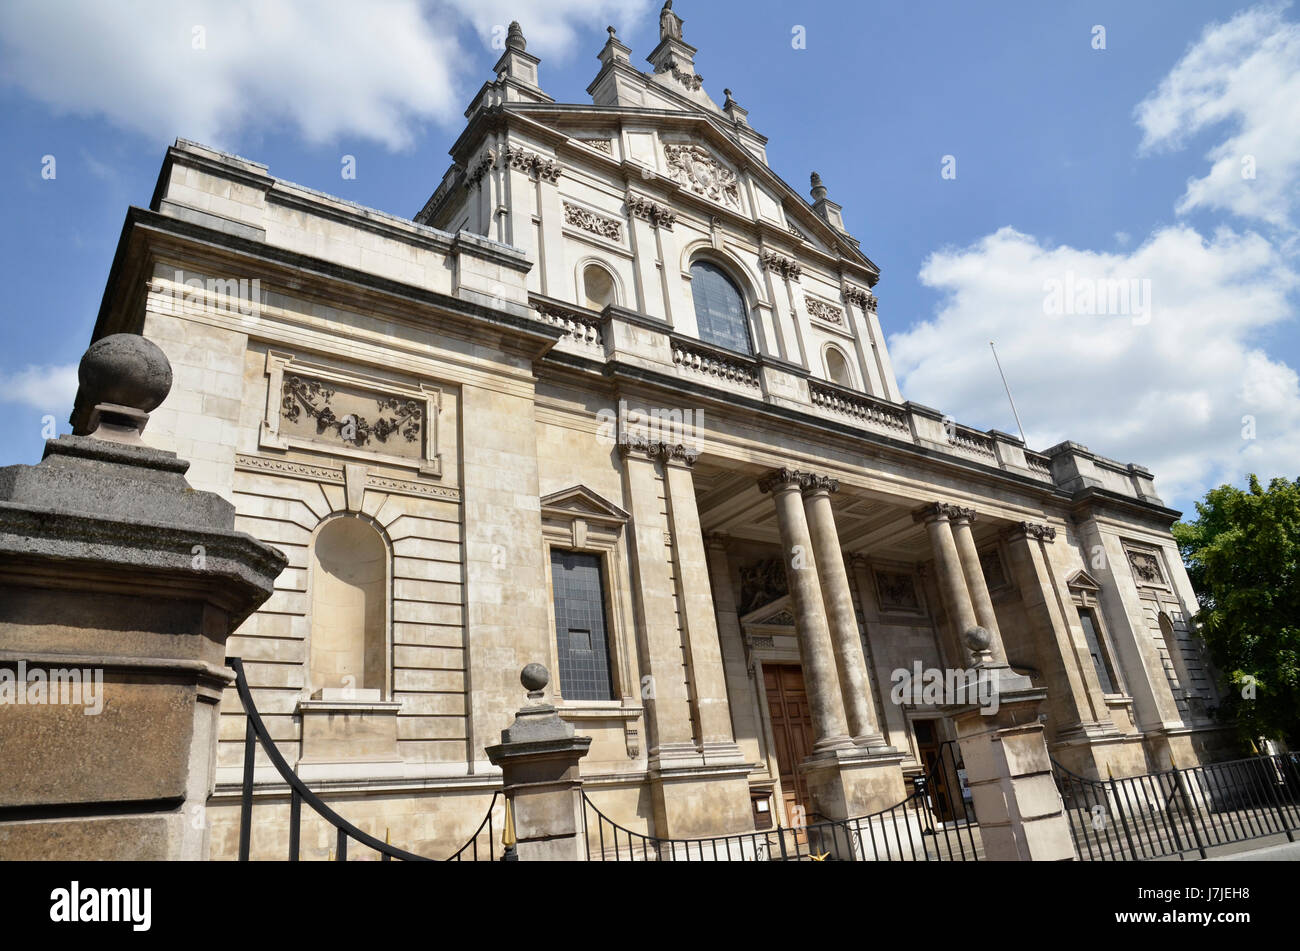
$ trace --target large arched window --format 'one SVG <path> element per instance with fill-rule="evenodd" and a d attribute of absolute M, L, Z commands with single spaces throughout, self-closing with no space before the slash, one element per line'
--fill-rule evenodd
<path fill-rule="evenodd" d="M 748 354 L 754 353 L 749 336 L 747 313 L 744 299 L 739 289 L 723 270 L 708 261 L 697 261 L 691 265 L 692 289 L 699 337 L 702 341 L 730 350 Z"/>
<path fill-rule="evenodd" d="M 377 529 L 361 519 L 348 516 L 328 521 L 317 535 L 313 548 L 312 607 L 310 659 L 310 676 L 313 689 L 338 688 L 372 691 L 381 698 L 386 692 L 387 549 Z"/>

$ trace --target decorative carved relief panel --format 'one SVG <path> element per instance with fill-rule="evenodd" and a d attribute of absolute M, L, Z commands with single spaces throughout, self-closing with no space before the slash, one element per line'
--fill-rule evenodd
<path fill-rule="evenodd" d="M 725 166 L 706 149 L 697 145 L 665 145 L 664 150 L 671 178 L 695 192 L 717 202 L 739 210 L 741 206 L 739 181 L 735 173 Z"/>

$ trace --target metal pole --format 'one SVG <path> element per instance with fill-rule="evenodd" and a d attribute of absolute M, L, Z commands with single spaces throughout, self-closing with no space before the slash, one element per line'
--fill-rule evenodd
<path fill-rule="evenodd" d="M 1024 431 L 1004 372 L 1001 366 L 993 341 L 990 341 L 990 347 L 992 351 L 1010 403 L 1022 440 L 1026 447 L 1028 446 Z"/>

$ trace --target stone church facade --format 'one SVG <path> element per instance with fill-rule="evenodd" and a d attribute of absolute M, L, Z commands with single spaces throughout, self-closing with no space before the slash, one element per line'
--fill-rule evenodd
<path fill-rule="evenodd" d="M 1211 718 L 1215 682 L 1189 623 L 1196 602 L 1148 469 L 1112 461 L 1070 441 L 1036 452 L 1008 433 L 977 431 L 902 397 L 890 362 L 874 290 L 880 276 L 816 174 L 808 202 L 767 165 L 764 139 L 729 92 L 719 106 L 705 90 L 671 3 L 644 72 L 611 28 L 587 104 L 559 104 L 546 94 L 517 24 L 451 151 L 452 167 L 412 221 L 273 178 L 265 166 L 182 140 L 168 150 L 150 207 L 129 211 L 94 336 L 140 332 L 167 353 L 176 382 L 144 433 L 145 442 L 190 460 L 189 483 L 233 502 L 238 527 L 288 557 L 273 596 L 230 637 L 228 654 L 242 657 L 259 711 L 296 772 L 353 823 L 424 855 L 454 851 L 480 821 L 501 778 L 485 754 L 519 705 L 521 666 L 544 663 L 560 715 L 593 742 L 581 766 L 585 791 L 604 813 L 628 828 L 671 838 L 744 831 L 811 812 L 861 814 L 896 803 L 954 730 L 943 703 L 891 697 L 898 670 L 1008 669 L 1047 693 L 1043 722 L 1052 756 L 1083 776 L 1131 775 L 1214 757 L 1222 739 Z M 227 689 L 220 720 L 216 791 L 209 803 L 214 858 L 234 855 L 245 726 L 239 700 Z M 288 797 L 270 767 L 258 767 L 255 854 L 283 855 Z"/>

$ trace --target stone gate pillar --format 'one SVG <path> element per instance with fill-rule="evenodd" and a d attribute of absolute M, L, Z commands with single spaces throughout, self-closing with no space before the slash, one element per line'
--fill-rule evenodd
<path fill-rule="evenodd" d="M 485 749 L 491 762 L 502 769 L 504 791 L 513 814 L 516 854 L 520 861 L 581 861 L 587 859 L 583 817 L 583 802 L 579 760 L 588 753 L 592 738 L 575 735 L 573 727 L 558 716 L 555 706 L 541 702 L 550 677 L 545 667 L 534 662 L 523 669 L 520 679 L 531 702 L 520 709 L 512 725 L 501 732 L 502 743 Z"/>
<path fill-rule="evenodd" d="M 0 768 L 0 859 L 127 860 L 205 859 L 209 848 L 205 803 L 213 790 L 219 702 L 233 676 L 224 665 L 226 637 L 269 596 L 286 560 L 280 552 L 234 529 L 234 506 L 213 493 L 193 491 L 184 478 L 189 463 L 143 444 L 139 433 L 171 387 L 171 369 L 161 350 L 143 337 L 120 333 L 92 344 L 82 361 L 73 434 L 48 441 L 42 463 L 0 468 L 0 763 L 22 768 Z"/>

